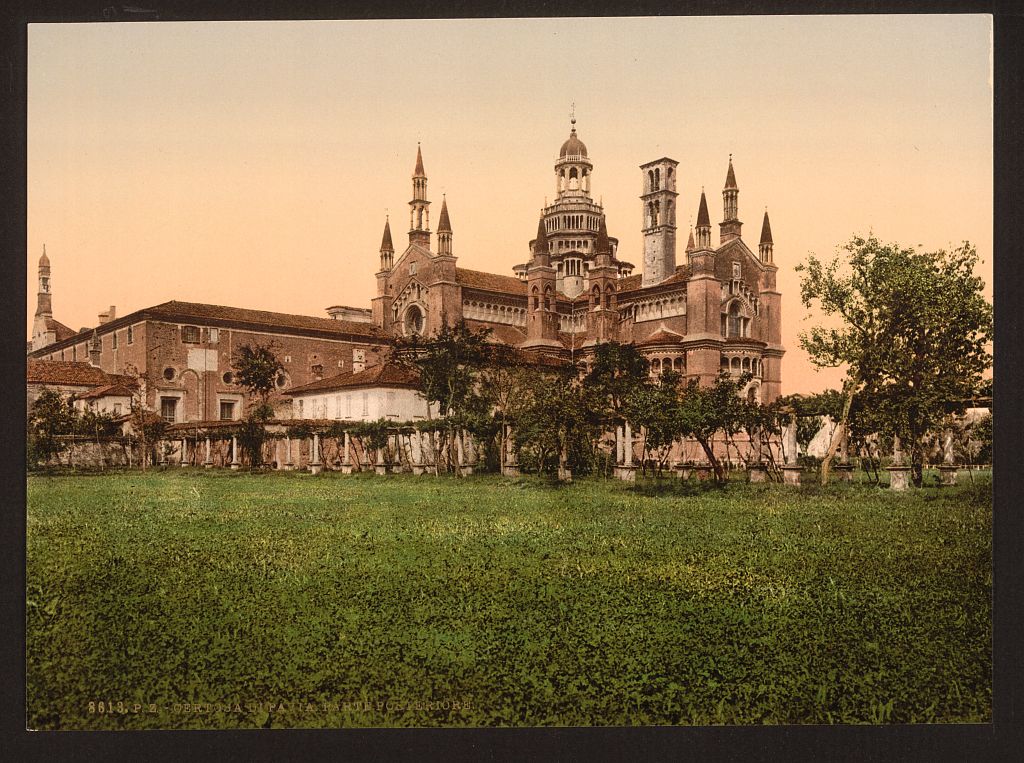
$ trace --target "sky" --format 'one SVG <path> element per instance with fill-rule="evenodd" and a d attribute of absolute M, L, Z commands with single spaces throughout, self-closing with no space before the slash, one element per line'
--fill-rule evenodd
<path fill-rule="evenodd" d="M 28 109 L 27 333 L 30 337 L 37 292 L 37 264 L 44 245 L 51 261 L 54 317 L 74 329 L 97 324 L 97 314 L 114 304 L 118 316 L 172 299 L 322 316 L 330 305 L 370 306 L 385 215 L 390 215 L 396 248 L 403 249 L 417 142 L 421 142 L 435 227 L 442 194 L 446 194 L 459 266 L 511 275 L 511 266 L 527 260 L 540 209 L 554 194 L 553 162 L 568 132 L 571 108 L 594 166 L 591 194 L 603 201 L 610 235 L 619 238 L 619 257 L 641 266 L 641 164 L 666 155 L 678 161 L 679 263 L 703 186 L 708 196 L 715 243 L 729 153 L 733 154 L 744 238 L 755 252 L 765 208 L 770 215 L 783 309 L 783 393 L 809 393 L 841 384 L 841 369 L 816 370 L 799 347 L 798 335 L 822 318 L 800 305 L 797 266 L 811 253 L 828 258 L 856 233 L 933 251 L 969 241 L 977 247 L 989 299 L 992 280 L 992 137 L 991 18 L 985 15 L 862 16 L 47 24 L 29 26 Z"/>

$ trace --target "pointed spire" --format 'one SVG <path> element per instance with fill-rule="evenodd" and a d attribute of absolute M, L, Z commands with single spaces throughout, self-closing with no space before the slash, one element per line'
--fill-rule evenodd
<path fill-rule="evenodd" d="M 389 217 L 386 215 L 386 223 L 385 223 L 380 251 L 383 252 L 392 252 L 394 251 L 389 222 Z"/>
<path fill-rule="evenodd" d="M 549 250 L 543 211 L 539 217 L 538 230 L 534 245 L 534 254 L 549 254 Z"/>
<path fill-rule="evenodd" d="M 420 145 L 418 141 L 417 146 L 417 155 L 416 164 L 413 177 L 416 178 L 426 178 L 425 174 Z"/>
<path fill-rule="evenodd" d="M 90 350 L 101 350 L 102 345 L 96 328 L 93 328 L 90 344 Z"/>
<path fill-rule="evenodd" d="M 46 247 L 44 242 L 42 254 L 39 260 L 39 267 L 41 268 L 45 267 L 47 268 L 51 265 L 48 257 L 46 253 Z"/>
<path fill-rule="evenodd" d="M 694 234 L 692 226 L 691 226 L 689 231 L 689 235 L 686 250 L 688 252 L 695 250 L 695 245 Z"/>
<path fill-rule="evenodd" d="M 710 218 L 705 193 L 702 187 L 697 220 L 697 227 L 710 227 Z"/>
<path fill-rule="evenodd" d="M 452 230 L 446 203 L 446 198 L 443 194 L 442 205 L 438 222 L 437 233 L 451 233 Z"/>
<path fill-rule="evenodd" d="M 730 152 L 729 157 L 729 162 L 724 189 L 729 190 L 738 189 L 732 163 L 732 155 Z"/>
<path fill-rule="evenodd" d="M 773 242 L 768 213 L 766 207 L 764 215 L 760 240 L 760 244 L 772 244 Z"/>
<path fill-rule="evenodd" d="M 611 255 L 611 247 L 606 224 L 605 216 L 601 215 L 599 228 L 595 244 L 595 251 L 596 255 L 605 254 Z"/>

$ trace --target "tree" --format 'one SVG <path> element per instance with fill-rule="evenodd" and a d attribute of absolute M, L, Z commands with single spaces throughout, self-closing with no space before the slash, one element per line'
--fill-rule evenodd
<path fill-rule="evenodd" d="M 530 383 L 511 410 L 516 425 L 515 437 L 520 450 L 540 473 L 562 472 L 566 468 L 576 471 L 585 471 L 592 465 L 588 457 L 595 426 L 591 414 L 591 404 L 585 387 L 576 375 L 573 367 L 555 372 L 536 369 L 530 374 Z"/>
<path fill-rule="evenodd" d="M 273 344 L 242 344 L 231 361 L 235 383 L 247 389 L 250 400 L 250 409 L 241 427 L 239 434 L 239 442 L 247 455 L 251 466 L 257 467 L 262 464 L 263 445 L 266 439 L 266 423 L 273 415 L 273 410 L 269 403 L 269 398 L 275 387 L 278 376 L 285 369 L 273 351 Z"/>
<path fill-rule="evenodd" d="M 711 386 L 701 386 L 696 379 L 691 379 L 681 391 L 675 410 L 675 431 L 677 436 L 692 437 L 700 444 L 714 471 L 716 481 L 724 482 L 726 478 L 725 472 L 713 449 L 713 438 L 720 432 L 732 436 L 742 429 L 744 424 L 750 417 L 747 407 L 748 403 L 742 399 L 740 392 L 752 376 L 748 373 L 734 378 L 723 372 Z"/>
<path fill-rule="evenodd" d="M 976 249 L 967 242 L 952 251 L 920 252 L 894 244 L 884 245 L 871 236 L 855 237 L 840 250 L 845 253 L 825 263 L 813 255 L 796 269 L 801 273 L 801 299 L 806 308 L 815 305 L 838 325 L 819 325 L 800 335 L 800 343 L 817 366 L 847 366 L 846 396 L 860 398 L 860 415 L 874 424 L 879 432 L 900 437 L 910 448 L 913 483 L 922 485 L 924 435 L 941 421 L 949 404 L 968 400 L 981 383 L 982 374 L 991 366 L 992 308 L 982 295 L 983 283 L 973 272 L 978 260 Z M 839 424 L 848 427 L 847 416 Z"/>
<path fill-rule="evenodd" d="M 44 388 L 31 406 L 28 424 L 29 446 L 28 450 L 30 456 L 37 464 L 40 460 L 48 464 L 52 458 L 65 450 L 68 445 L 60 436 L 73 433 L 77 422 L 77 414 L 70 400 L 53 390 Z"/>
<path fill-rule="evenodd" d="M 648 361 L 632 343 L 605 342 L 598 344 L 595 348 L 590 370 L 583 382 L 594 392 L 595 400 L 601 402 L 604 418 L 613 420 L 625 416 L 626 399 L 636 389 L 648 383 L 650 366 Z"/>
<path fill-rule="evenodd" d="M 646 471 L 646 455 L 650 453 L 654 454 L 657 474 L 661 474 L 666 464 L 673 443 L 677 437 L 677 424 L 676 407 L 678 403 L 678 389 L 681 378 L 679 374 L 671 370 L 666 370 L 656 382 L 646 377 L 640 380 L 625 396 L 623 402 L 623 412 L 626 418 L 642 429 L 644 435 L 642 465 Z"/>
<path fill-rule="evenodd" d="M 480 392 L 480 373 L 490 357 L 490 345 L 486 342 L 491 330 L 472 331 L 462 319 L 450 327 L 444 319 L 434 336 L 425 339 L 415 335 L 411 339 L 397 341 L 389 361 L 414 366 L 418 369 L 422 392 L 428 403 L 436 406 L 439 416 L 448 422 L 436 455 L 445 454 L 449 469 L 460 475 L 455 454 L 457 432 L 473 420 L 479 419 L 486 407 L 486 402 Z M 441 459 L 435 458 L 436 468 L 440 468 Z"/>

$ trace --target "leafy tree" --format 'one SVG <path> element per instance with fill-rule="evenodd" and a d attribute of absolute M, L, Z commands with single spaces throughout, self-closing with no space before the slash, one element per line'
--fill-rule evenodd
<path fill-rule="evenodd" d="M 720 431 L 730 437 L 740 431 L 748 417 L 747 404 L 740 396 L 740 392 L 751 378 L 749 373 L 734 378 L 723 372 L 711 386 L 701 386 L 696 379 L 691 379 L 682 390 L 675 408 L 675 430 L 679 436 L 692 437 L 700 444 L 714 471 L 716 481 L 723 482 L 727 479 L 724 470 L 713 449 L 713 439 Z"/>
<path fill-rule="evenodd" d="M 626 399 L 637 389 L 649 383 L 649 362 L 632 343 L 605 342 L 596 345 L 590 370 L 584 380 L 585 385 L 594 392 L 594 401 L 600 405 L 599 411 L 608 421 L 626 417 Z"/>
<path fill-rule="evenodd" d="M 589 470 L 593 459 L 590 447 L 595 428 L 591 415 L 591 407 L 585 387 L 570 368 L 559 372 L 534 370 L 530 377 L 530 383 L 511 411 L 516 425 L 515 436 L 518 447 L 526 462 L 532 461 L 538 473 L 553 473 L 556 467 L 566 467 L 581 473 Z"/>
<path fill-rule="evenodd" d="M 657 474 L 661 474 L 666 464 L 673 443 L 677 437 L 677 424 L 676 407 L 678 403 L 678 387 L 682 377 L 677 373 L 668 369 L 655 383 L 645 377 L 626 393 L 623 402 L 623 415 L 642 429 L 644 433 L 642 466 L 645 471 L 648 451 L 655 455 Z"/>
<path fill-rule="evenodd" d="M 37 464 L 40 460 L 48 464 L 52 458 L 65 450 L 68 445 L 60 436 L 73 433 L 77 422 L 77 412 L 69 399 L 52 389 L 43 389 L 31 406 L 28 423 L 29 449 L 30 455 Z"/>
<path fill-rule="evenodd" d="M 813 255 L 796 269 L 801 273 L 801 300 L 806 307 L 817 306 L 838 325 L 819 325 L 800 335 L 800 342 L 815 364 L 822 366 L 847 366 L 847 413 L 839 424 L 846 427 L 853 396 L 861 398 L 860 415 L 883 433 L 899 436 L 910 448 L 913 483 L 919 487 L 922 481 L 924 436 L 944 417 L 948 404 L 968 400 L 981 383 L 982 374 L 991 366 L 992 308 L 982 295 L 983 283 L 973 272 L 978 259 L 975 248 L 966 242 L 953 251 L 921 252 L 894 244 L 884 245 L 871 236 L 854 238 L 841 249 L 845 253 L 825 263 Z"/>
<path fill-rule="evenodd" d="M 486 342 L 491 330 L 472 331 L 462 319 L 450 327 L 443 319 L 440 328 L 429 338 L 414 336 L 410 340 L 398 341 L 389 361 L 414 365 L 419 371 L 422 392 L 429 403 L 436 406 L 439 416 L 447 421 L 447 427 L 437 455 L 446 454 L 447 468 L 459 474 L 455 452 L 457 433 L 465 426 L 481 419 L 486 409 L 486 402 L 480 391 L 480 375 L 491 354 L 491 346 Z M 435 458 L 436 467 L 440 468 L 441 458 Z"/>
<path fill-rule="evenodd" d="M 273 350 L 273 345 L 251 344 L 240 345 L 232 361 L 232 366 L 235 383 L 247 389 L 250 400 L 250 409 L 244 422 L 239 426 L 239 443 L 253 468 L 262 465 L 263 445 L 267 438 L 266 431 L 266 423 L 273 415 L 273 410 L 269 403 L 269 398 L 274 389 L 278 375 L 285 369 Z"/>

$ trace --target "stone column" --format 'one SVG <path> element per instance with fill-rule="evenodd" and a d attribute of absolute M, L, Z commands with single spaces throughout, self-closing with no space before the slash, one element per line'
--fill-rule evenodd
<path fill-rule="evenodd" d="M 508 427 L 508 432 L 506 440 L 507 452 L 503 469 L 503 475 L 507 477 L 520 477 L 520 469 L 517 461 L 514 443 L 514 428 Z"/>
<path fill-rule="evenodd" d="M 376 451 L 376 456 L 375 473 L 379 475 L 385 475 L 387 472 L 386 464 L 384 458 L 384 449 L 379 447 Z"/>
<path fill-rule="evenodd" d="M 627 420 L 623 426 L 617 430 L 617 434 L 621 432 L 621 448 L 622 458 L 620 464 L 616 467 L 615 476 L 622 481 L 635 482 L 636 476 L 636 468 L 633 464 L 633 437 L 631 427 Z"/>
<path fill-rule="evenodd" d="M 211 442 L 210 437 L 207 436 L 205 439 L 205 459 L 203 464 L 205 468 L 212 468 L 214 464 L 212 459 L 211 452 Z"/>
<path fill-rule="evenodd" d="M 286 459 L 282 467 L 285 470 L 291 470 L 295 467 L 292 461 L 292 449 L 290 436 L 286 433 L 285 441 L 286 451 Z"/>
<path fill-rule="evenodd" d="M 423 463 L 422 431 L 414 430 L 410 437 L 410 456 L 412 461 L 411 470 L 413 474 L 419 476 L 425 473 L 425 469 Z"/>
<path fill-rule="evenodd" d="M 785 463 L 782 467 L 784 483 L 792 485 L 801 485 L 801 467 L 799 466 L 797 432 L 797 418 L 794 413 L 788 420 L 784 434 Z"/>
<path fill-rule="evenodd" d="M 181 450 L 180 461 L 179 465 L 182 467 L 188 466 L 187 449 L 187 439 L 183 437 L 181 440 Z"/>
<path fill-rule="evenodd" d="M 943 463 L 938 467 L 940 474 L 940 486 L 953 486 L 957 484 L 958 474 L 958 470 L 955 464 L 955 457 L 953 443 L 953 431 L 948 428 L 943 431 Z"/>
<path fill-rule="evenodd" d="M 343 437 L 343 441 L 341 463 L 341 470 L 343 474 L 351 474 L 353 469 L 350 451 L 350 436 L 347 430 L 345 431 Z"/>
<path fill-rule="evenodd" d="M 471 436 L 467 431 L 463 430 L 459 445 L 462 468 L 463 475 L 471 475 L 473 474 L 476 461 Z"/>
<path fill-rule="evenodd" d="M 158 464 L 161 466 L 165 466 L 167 465 L 165 444 L 163 440 L 158 440 L 156 444 L 158 456 Z"/>
<path fill-rule="evenodd" d="M 841 435 L 839 451 L 840 459 L 838 464 L 834 465 L 833 469 L 835 473 L 837 481 L 846 482 L 852 481 L 853 471 L 854 467 L 849 460 L 849 426 L 840 424 L 841 430 Z"/>
<path fill-rule="evenodd" d="M 909 477 L 910 467 L 904 465 L 904 461 L 902 447 L 898 436 L 894 436 L 893 449 L 893 458 L 892 465 L 886 469 L 890 475 L 890 489 L 897 491 L 904 491 L 908 489 L 909 485 Z"/>
<path fill-rule="evenodd" d="M 231 439 L 231 449 L 232 459 L 229 467 L 233 470 L 239 470 L 241 465 L 238 459 L 237 444 L 237 436 L 233 435 Z"/>
<path fill-rule="evenodd" d="M 320 473 L 322 469 L 322 465 L 320 461 L 319 434 L 320 433 L 314 432 L 312 439 L 312 443 L 311 458 L 309 466 L 310 472 L 315 475 Z"/>

